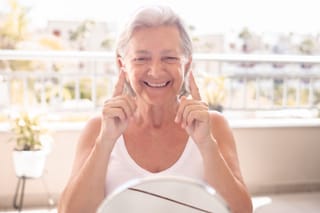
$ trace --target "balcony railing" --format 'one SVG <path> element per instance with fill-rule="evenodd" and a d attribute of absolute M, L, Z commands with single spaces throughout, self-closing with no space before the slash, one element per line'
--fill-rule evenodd
<path fill-rule="evenodd" d="M 276 55 L 195 54 L 193 68 L 203 99 L 209 102 L 219 101 L 226 112 L 240 112 L 248 115 L 253 113 L 262 112 L 266 115 L 270 112 L 274 113 L 279 112 L 301 117 L 317 117 L 320 100 L 320 56 Z M 110 97 L 117 75 L 117 70 L 115 66 L 115 54 L 110 52 L 81 52 L 21 51 L 1 50 L 0 55 L 0 104 L 2 114 L 14 109 L 33 109 L 37 107 L 52 112 L 90 112 L 100 107 L 104 100 Z"/>

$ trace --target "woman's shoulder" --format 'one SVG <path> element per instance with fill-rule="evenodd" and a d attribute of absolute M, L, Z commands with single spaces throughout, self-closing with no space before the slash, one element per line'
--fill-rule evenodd
<path fill-rule="evenodd" d="M 230 129 L 229 123 L 226 117 L 221 113 L 217 111 L 210 111 L 210 115 L 212 127 L 212 131 L 216 136 L 221 135 L 225 136 L 231 134 L 232 134 L 231 127 Z"/>
<path fill-rule="evenodd" d="M 97 135 L 99 133 L 101 125 L 101 117 L 99 116 L 94 116 L 90 118 L 89 118 L 86 123 L 82 133 L 88 135 L 86 134 L 91 135 Z"/>
<path fill-rule="evenodd" d="M 228 127 L 228 122 L 226 118 L 221 112 L 215 111 L 210 111 L 210 115 L 211 121 L 217 124 L 222 125 L 227 125 Z"/>
<path fill-rule="evenodd" d="M 101 116 L 97 115 L 95 115 L 93 116 L 87 120 L 87 121 L 86 125 L 92 127 L 100 127 L 101 125 Z"/>

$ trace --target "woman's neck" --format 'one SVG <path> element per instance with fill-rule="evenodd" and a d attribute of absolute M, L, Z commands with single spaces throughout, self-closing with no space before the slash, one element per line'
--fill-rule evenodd
<path fill-rule="evenodd" d="M 178 109 L 178 103 L 176 100 L 175 102 L 169 103 L 165 103 L 162 105 L 156 105 L 158 106 L 142 103 L 138 103 L 138 108 L 136 114 L 136 118 L 139 125 L 151 127 L 156 128 L 160 128 L 174 122 L 175 117 Z"/>

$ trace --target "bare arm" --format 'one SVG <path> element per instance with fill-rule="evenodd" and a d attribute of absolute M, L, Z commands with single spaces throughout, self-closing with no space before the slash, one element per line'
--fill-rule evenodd
<path fill-rule="evenodd" d="M 202 154 L 204 161 L 205 175 L 206 181 L 222 195 L 229 205 L 232 212 L 246 213 L 252 212 L 252 205 L 250 196 L 241 174 L 235 142 L 232 132 L 225 118 L 219 113 L 214 112 L 211 113 L 213 141 L 209 143 L 203 143 L 199 148 Z"/>
<path fill-rule="evenodd" d="M 238 159 L 235 142 L 231 129 L 222 114 L 215 112 L 209 112 L 207 104 L 201 101 L 201 97 L 198 88 L 191 72 L 190 75 L 190 90 L 192 99 L 188 99 L 185 97 L 180 98 L 180 104 L 175 121 L 181 124 L 196 143 L 203 157 L 205 177 L 207 183 L 217 190 L 227 202 L 232 212 L 237 213 L 247 213 L 252 212 L 252 205 L 250 197 L 242 177 L 241 174 Z"/>
<path fill-rule="evenodd" d="M 131 117 L 136 107 L 134 100 L 130 97 L 122 94 L 125 81 L 125 76 L 123 72 L 121 72 L 112 98 L 105 102 L 102 111 L 102 116 L 94 118 L 89 121 L 80 136 L 71 176 L 69 181 L 59 201 L 59 213 L 72 212 L 84 212 L 86 213 L 95 212 L 105 196 L 105 182 L 109 160 L 109 158 L 115 143 L 119 137 L 127 127 L 129 118 Z"/>
<path fill-rule="evenodd" d="M 112 148 L 107 146 L 107 143 L 101 143 L 97 139 L 100 129 L 101 117 L 90 120 L 80 136 L 71 176 L 67 185 L 67 186 L 63 192 L 59 202 L 59 212 L 95 212 L 98 206 L 104 197 L 104 187 L 106 171 L 109 158 Z"/>

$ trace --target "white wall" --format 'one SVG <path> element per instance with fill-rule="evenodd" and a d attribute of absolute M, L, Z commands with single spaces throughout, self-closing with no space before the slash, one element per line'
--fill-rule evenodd
<path fill-rule="evenodd" d="M 252 193 L 258 193 L 263 191 L 292 190 L 300 189 L 304 187 L 311 189 L 320 185 L 320 156 L 318 153 L 320 150 L 320 127 L 285 127 L 271 128 L 260 127 L 256 128 L 234 128 L 234 132 L 237 142 L 240 163 L 244 178 Z M 75 150 L 76 143 L 79 131 L 59 131 L 54 134 L 55 142 L 47 161 L 46 172 L 42 178 L 27 181 L 26 189 L 25 206 L 49 206 L 47 189 L 56 202 L 58 197 L 67 181 L 70 171 Z M 0 209 L 6 209 L 11 208 L 12 204 L 13 196 L 17 180 L 15 176 L 11 154 L 13 144 L 7 142 L 9 137 L 8 133 L 0 132 Z"/>
<path fill-rule="evenodd" d="M 234 133 L 237 140 L 237 145 L 242 172 L 251 192 L 256 193 L 263 191 L 300 190 L 312 190 L 315 186 L 319 190 L 320 180 L 320 127 L 292 127 L 288 128 L 282 127 L 276 128 L 253 128 L 235 129 Z"/>

